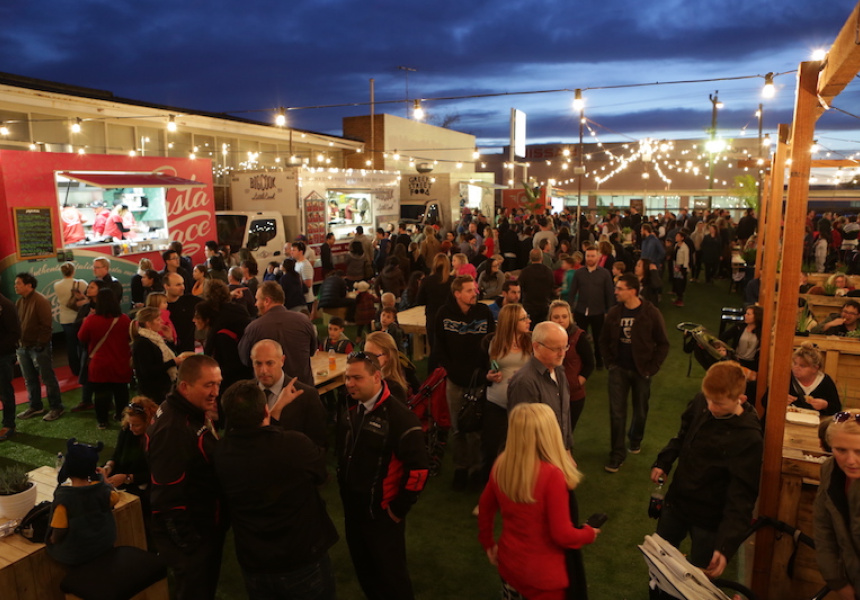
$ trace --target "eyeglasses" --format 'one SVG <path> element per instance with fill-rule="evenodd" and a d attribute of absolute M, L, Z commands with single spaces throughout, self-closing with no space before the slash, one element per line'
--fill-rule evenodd
<path fill-rule="evenodd" d="M 378 355 L 373 354 L 365 351 L 354 351 L 348 355 L 347 360 L 348 363 L 354 362 L 359 360 L 364 361 L 368 363 L 377 369 L 381 368 L 378 359 Z"/>
<path fill-rule="evenodd" d="M 570 347 L 571 346 L 567 345 L 563 347 L 556 348 L 548 346 L 542 342 L 538 342 L 538 344 L 551 351 L 551 352 L 558 353 L 566 353 Z"/>
<path fill-rule="evenodd" d="M 860 413 L 852 413 L 842 411 L 844 412 L 838 412 L 833 415 L 833 421 L 837 423 L 843 423 L 848 421 L 852 418 L 860 425 Z"/>
<path fill-rule="evenodd" d="M 841 312 L 842 315 L 856 316 L 860 315 L 860 313 L 853 311 L 843 309 Z"/>
<path fill-rule="evenodd" d="M 141 404 L 133 403 L 129 403 L 127 407 L 128 410 L 135 413 L 146 414 L 146 409 Z"/>
<path fill-rule="evenodd" d="M 528 316 L 521 317 L 517 320 L 521 322 L 530 321 L 530 317 L 527 315 Z"/>

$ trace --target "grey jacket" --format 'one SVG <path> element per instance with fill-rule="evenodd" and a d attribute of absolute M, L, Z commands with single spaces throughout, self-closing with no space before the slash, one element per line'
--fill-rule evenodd
<path fill-rule="evenodd" d="M 845 489 L 846 476 L 831 457 L 822 465 L 820 483 L 813 510 L 816 559 L 822 576 L 829 587 L 833 590 L 837 590 L 849 584 L 853 586 L 856 594 L 860 591 L 860 485 L 853 483 L 846 498 Z"/>

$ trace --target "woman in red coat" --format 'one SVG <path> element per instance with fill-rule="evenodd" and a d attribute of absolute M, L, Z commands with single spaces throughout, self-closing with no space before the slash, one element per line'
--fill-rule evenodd
<path fill-rule="evenodd" d="M 129 317 L 123 314 L 115 294 L 108 287 L 98 291 L 95 312 L 84 319 L 77 337 L 88 351 L 88 377 L 93 389 L 95 408 L 99 429 L 106 429 L 110 417 L 111 397 L 114 403 L 114 420 L 120 420 L 124 408 L 129 402 L 129 384 L 132 378 L 130 342 L 129 328 L 131 323 Z"/>
<path fill-rule="evenodd" d="M 511 409 L 506 448 L 494 465 L 490 480 L 482 494 L 479 505 L 479 539 L 491 563 L 498 568 L 504 586 L 512 589 L 530 600 L 563 600 L 569 583 L 565 560 L 565 548 L 579 548 L 594 541 L 600 530 L 586 525 L 579 529 L 571 523 L 569 505 L 569 490 L 575 488 L 581 477 L 563 444 L 560 429 L 552 409 L 541 403 L 522 403 Z M 494 518 L 500 510 L 502 517 L 502 534 L 497 543 L 494 539 Z"/>

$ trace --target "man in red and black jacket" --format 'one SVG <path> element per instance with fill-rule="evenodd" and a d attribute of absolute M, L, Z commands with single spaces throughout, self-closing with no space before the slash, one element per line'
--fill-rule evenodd
<path fill-rule="evenodd" d="M 176 386 L 159 408 L 156 419 L 147 432 L 147 455 L 151 476 L 152 533 L 158 550 L 173 572 L 176 586 L 175 596 L 178 600 L 214 598 L 219 576 L 225 527 L 220 514 L 219 486 L 211 458 L 218 440 L 210 418 L 217 410 L 216 401 L 222 379 L 220 366 L 212 357 L 196 354 L 185 359 L 180 367 Z"/>
<path fill-rule="evenodd" d="M 346 407 L 339 417 L 337 438 L 338 478 L 344 509 L 346 539 L 360 585 L 368 598 L 408 600 L 414 597 L 406 562 L 405 539 L 405 517 L 425 486 L 428 475 L 429 460 L 419 419 L 406 406 L 392 397 L 382 377 L 377 356 L 357 351 L 348 357 L 345 378 L 347 393 L 357 403 Z"/>

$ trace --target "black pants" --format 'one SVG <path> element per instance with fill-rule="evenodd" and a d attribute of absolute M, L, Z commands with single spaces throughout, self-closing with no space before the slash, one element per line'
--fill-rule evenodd
<path fill-rule="evenodd" d="M 706 282 L 711 282 L 718 273 L 719 266 L 719 262 L 708 262 L 704 264 L 705 268 L 705 274 Z"/>
<path fill-rule="evenodd" d="M 569 586 L 566 591 L 566 600 L 587 600 L 588 596 L 582 549 L 565 549 L 565 556 L 566 567 L 569 580 Z M 575 526 L 580 526 L 578 510 L 578 504 L 574 490 L 569 490 L 569 506 L 571 522 Z"/>
<path fill-rule="evenodd" d="M 507 410 L 492 402 L 486 401 L 484 410 L 481 435 L 481 471 L 482 483 L 489 481 L 490 472 L 495 461 L 504 446 L 507 434 L 508 416 Z"/>
<path fill-rule="evenodd" d="M 405 520 L 396 524 L 387 514 L 373 520 L 366 515 L 367 503 L 362 501 L 357 503 L 344 499 L 345 533 L 347 543 L 359 583 L 368 600 L 410 600 L 414 598 L 412 586 L 407 567 L 405 544 Z"/>
<path fill-rule="evenodd" d="M 584 409 L 585 401 L 585 397 L 580 400 L 569 401 L 570 408 L 571 436 L 573 436 L 574 432 L 582 413 Z"/>
<path fill-rule="evenodd" d="M 153 538 L 160 555 L 168 565 L 174 576 L 176 600 L 212 600 L 215 596 L 220 572 L 224 539 L 224 532 L 219 529 L 213 532 L 207 532 L 191 547 L 184 550 L 175 545 L 168 534 L 164 525 L 156 520 L 153 524 Z"/>
<path fill-rule="evenodd" d="M 687 283 L 687 268 L 681 268 L 680 271 L 674 271 L 672 281 L 673 292 L 674 292 L 678 301 L 683 301 L 683 298 Z"/>
<path fill-rule="evenodd" d="M 91 385 L 93 389 L 97 422 L 107 424 L 110 420 L 110 413 L 112 404 L 116 415 L 121 415 L 123 410 L 129 403 L 129 387 L 127 383 L 118 383 L 92 382 Z"/>
<path fill-rule="evenodd" d="M 595 352 L 595 359 L 597 367 L 603 367 L 603 362 L 599 346 L 599 340 L 604 322 L 605 314 L 591 315 L 586 316 L 584 313 L 574 312 L 574 319 L 576 323 L 584 332 L 588 333 L 588 327 L 591 326 L 591 334 L 593 341 Z"/>

